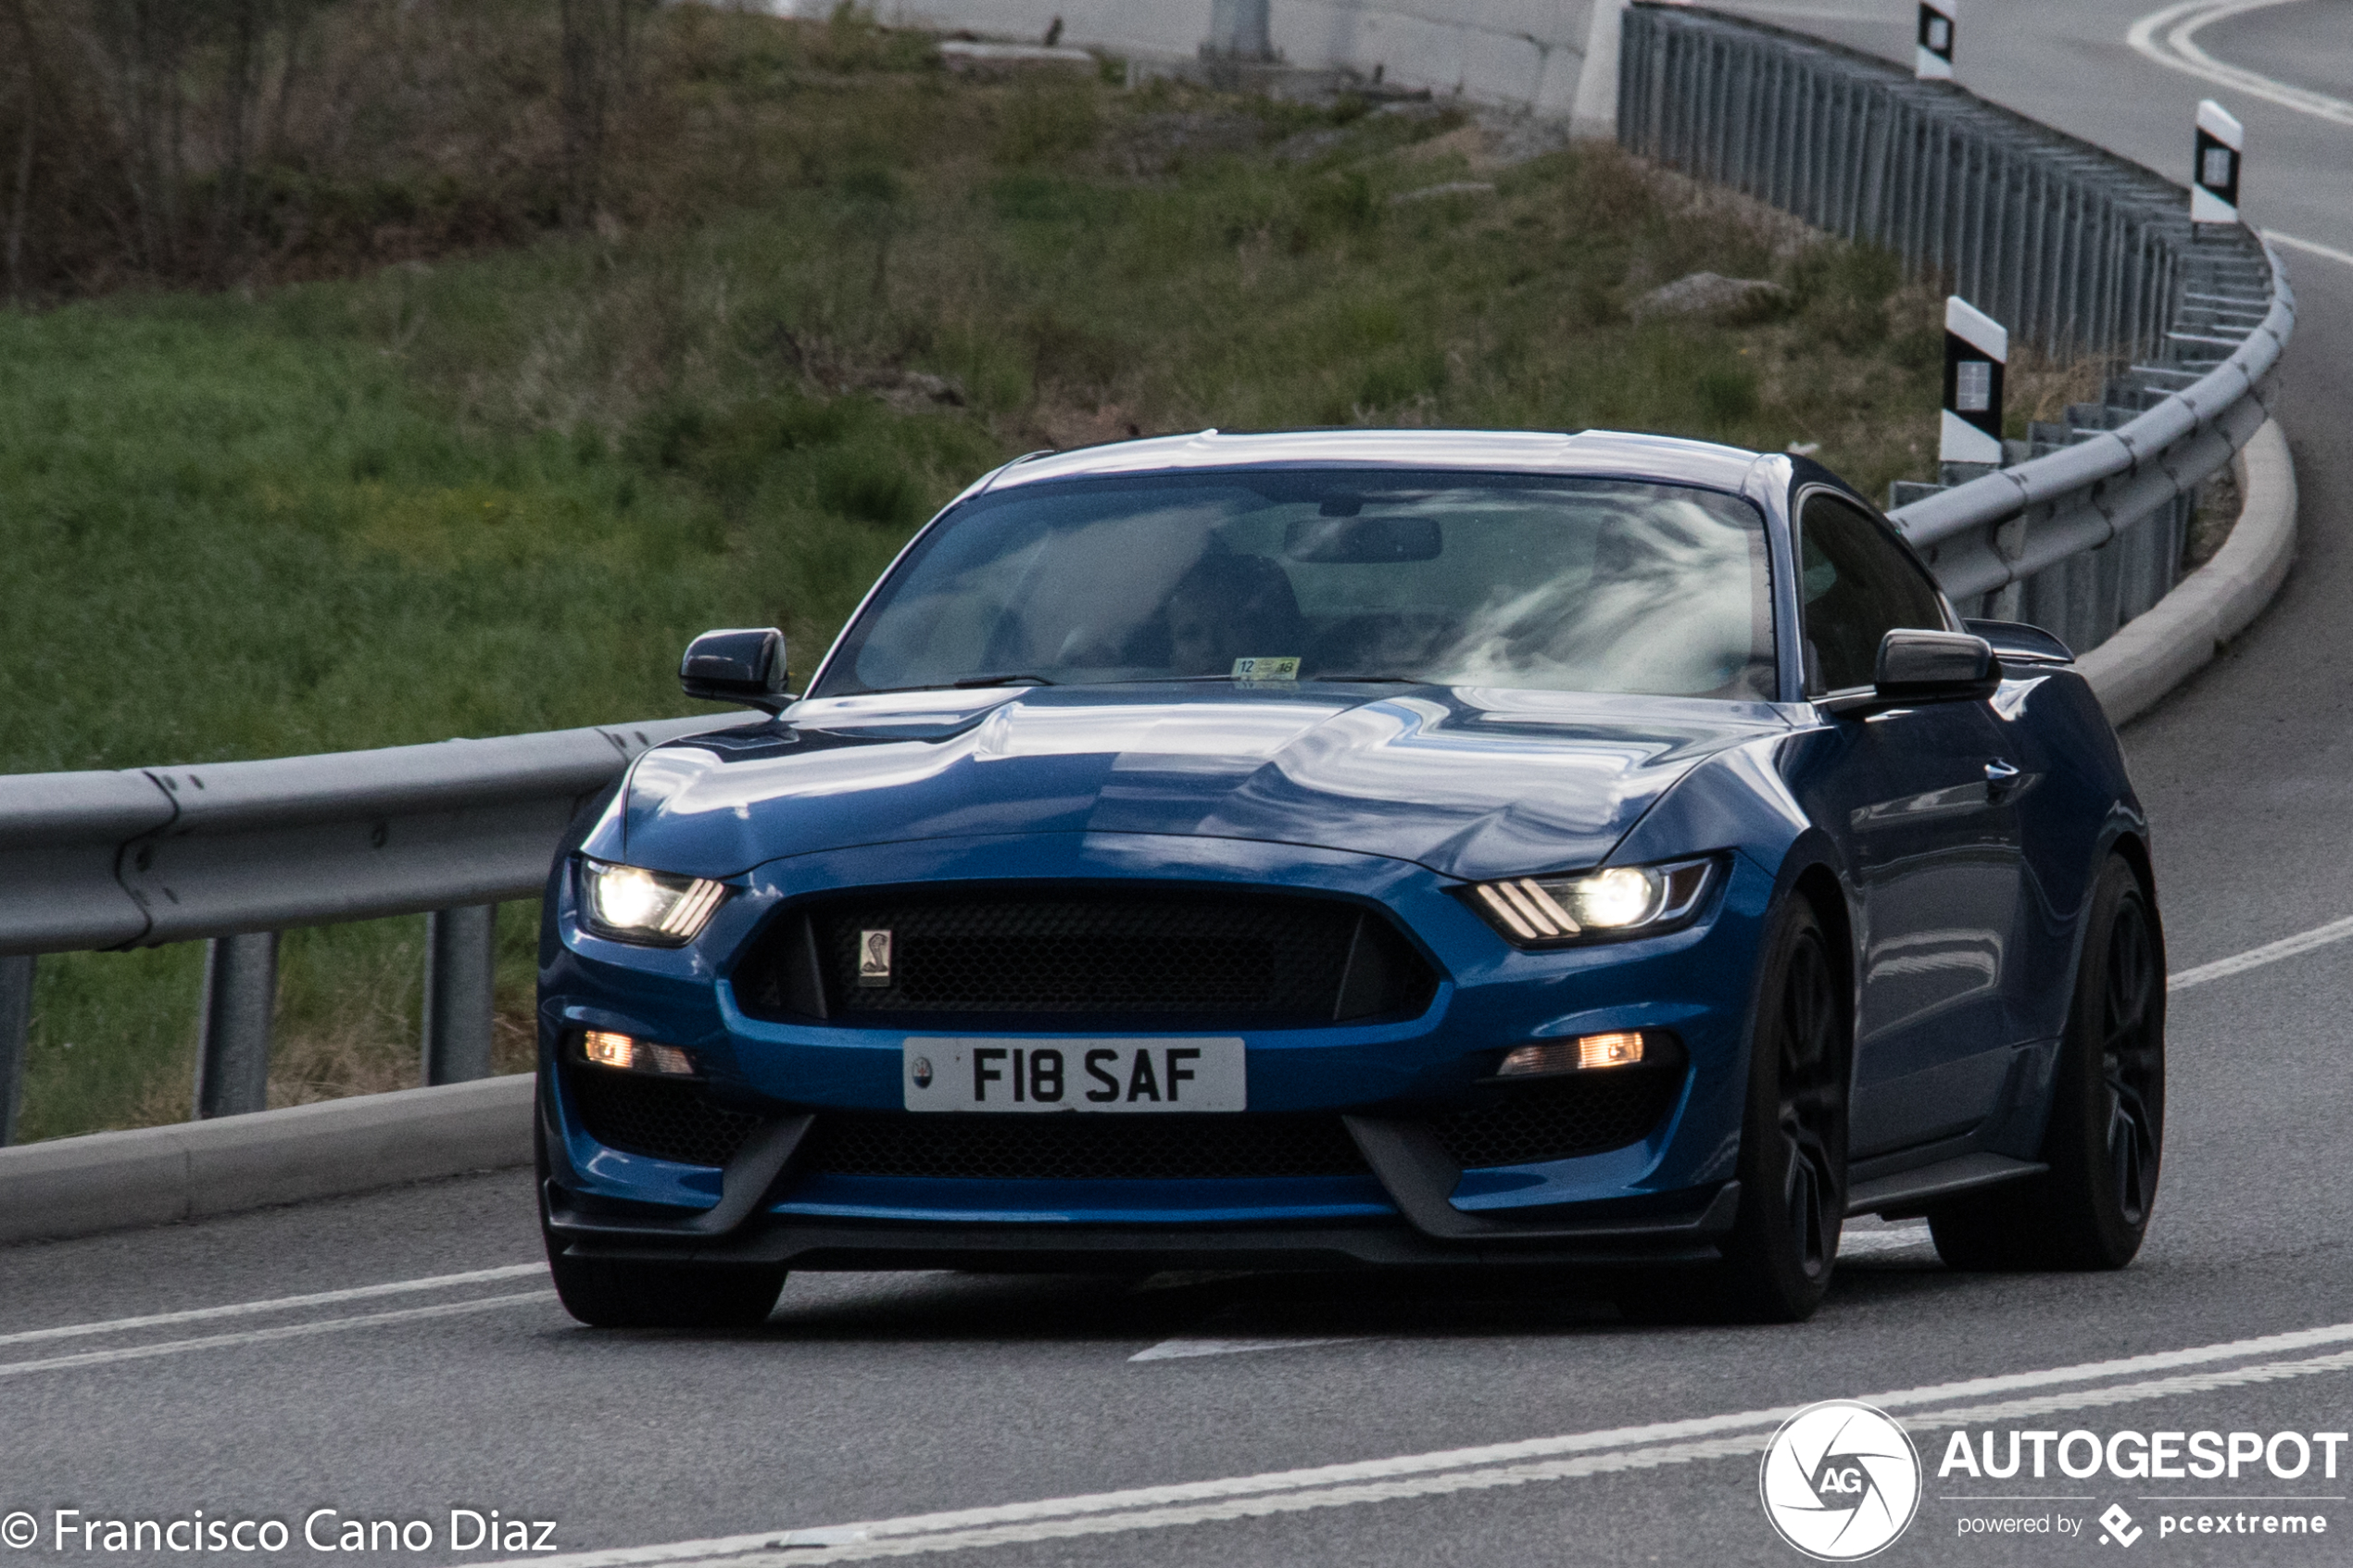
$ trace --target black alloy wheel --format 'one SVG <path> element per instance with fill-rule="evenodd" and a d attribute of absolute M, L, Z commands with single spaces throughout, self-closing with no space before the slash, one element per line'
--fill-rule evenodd
<path fill-rule="evenodd" d="M 1738 1174 L 1741 1199 L 1733 1231 L 1723 1246 L 1723 1262 L 1692 1276 L 1663 1274 L 1626 1282 L 1619 1295 L 1620 1311 L 1640 1321 L 1799 1322 L 1811 1315 L 1826 1293 L 1835 1262 L 1847 1191 L 1848 1092 L 1852 1047 L 1850 1012 L 1827 938 L 1813 909 L 1802 896 L 1792 895 L 1775 914 L 1759 968 Z"/>
<path fill-rule="evenodd" d="M 1845 1098 L 1843 1061 L 1845 1035 L 1834 979 L 1818 930 L 1806 932 L 1790 954 L 1776 1021 L 1778 1060 L 1777 1125 L 1780 1147 L 1775 1157 L 1781 1164 L 1781 1205 L 1789 1221 L 1792 1261 L 1803 1276 L 1826 1278 L 1835 1258 L 1843 1214 Z"/>
<path fill-rule="evenodd" d="M 2161 1162 L 2164 1102 L 2164 1021 L 2166 985 L 2161 930 L 2153 906 L 2134 872 L 2120 856 L 2108 858 L 2092 897 L 2042 1155 L 2049 1173 L 1937 1210 L 1929 1217 L 1939 1253 L 1952 1267 L 1991 1270 L 2100 1270 L 2124 1267 L 2137 1254 L 2154 1207 Z"/>
<path fill-rule="evenodd" d="M 2154 1204 L 2161 1147 L 2163 974 L 2146 909 L 2135 887 L 2120 903 L 2109 933 L 2100 1014 L 2102 1098 L 2107 1109 L 2107 1147 L 2119 1221 L 2137 1231 L 2144 1231 Z"/>

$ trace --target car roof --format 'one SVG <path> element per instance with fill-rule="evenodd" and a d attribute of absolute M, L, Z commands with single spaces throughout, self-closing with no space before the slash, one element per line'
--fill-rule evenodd
<path fill-rule="evenodd" d="M 1332 429 L 1239 433 L 1209 430 L 1191 434 L 1153 437 L 1026 457 L 1009 464 L 981 487 L 988 492 L 1058 480 L 1237 468 L 1351 468 L 1446 469 L 1606 477 L 1684 483 L 1738 493 L 1759 454 L 1714 443 L 1648 434 L 1591 430 L 1577 433 L 1441 429 Z"/>

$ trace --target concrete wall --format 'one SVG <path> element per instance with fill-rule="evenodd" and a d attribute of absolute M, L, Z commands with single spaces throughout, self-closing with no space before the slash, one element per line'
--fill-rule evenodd
<path fill-rule="evenodd" d="M 1610 135 L 1614 132 L 1617 14 L 1624 0 L 1269 0 L 1274 47 L 1290 65 L 1311 69 L 1348 68 L 1369 77 L 1378 69 L 1384 82 L 1577 120 L 1583 131 Z M 1063 21 L 1063 42 L 1139 57 L 1190 58 L 1210 33 L 1214 0 L 870 0 L 875 17 L 886 23 L 968 30 L 986 37 L 1038 41 L 1057 16 Z M 775 9 L 824 16 L 832 0 L 770 0 Z"/>

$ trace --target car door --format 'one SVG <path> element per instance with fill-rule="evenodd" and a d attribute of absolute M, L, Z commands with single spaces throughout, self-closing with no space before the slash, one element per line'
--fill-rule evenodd
<path fill-rule="evenodd" d="M 1818 820 L 1845 837 L 1861 903 L 1859 1014 L 1851 1139 L 1856 1156 L 1891 1152 L 1966 1134 L 1992 1111 L 2008 1066 L 2011 1027 L 2005 1002 L 2006 971 L 2012 960 L 2020 892 L 2020 839 L 2002 727 L 1983 699 L 1933 701 L 1836 719 L 1835 764 L 1819 770 Z M 1946 610 L 1931 581 L 1882 521 L 1834 492 L 1816 489 L 1797 508 L 1806 665 L 1809 697 L 1870 689 L 1881 638 L 1894 627 L 1946 628 Z"/>

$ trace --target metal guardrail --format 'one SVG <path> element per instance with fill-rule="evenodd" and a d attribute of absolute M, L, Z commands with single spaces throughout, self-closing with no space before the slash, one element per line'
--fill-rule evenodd
<path fill-rule="evenodd" d="M 1764 198 L 1826 230 L 1889 246 L 2053 351 L 2119 348 L 2144 360 L 2112 377 L 2106 401 L 2071 409 L 2066 427 L 2038 428 L 2023 460 L 1913 500 L 1894 513 L 1957 599 L 1979 612 L 2037 621 L 2088 649 L 2171 585 L 2189 498 L 2260 426 L 2295 310 L 2278 259 L 2245 231 L 2193 232 L 2183 192 L 2149 172 L 1949 88 L 1793 35 L 1700 12 L 1637 7 L 1626 17 L 1620 79 L 1620 138 L 1630 148 Z M 35 954 L 208 940 L 196 1100 L 200 1117 L 259 1109 L 264 1102 L 279 930 L 426 911 L 430 915 L 422 1075 L 443 1084 L 487 1072 L 495 902 L 537 895 L 555 844 L 576 810 L 650 744 L 740 721 L 719 716 L 269 761 L 0 778 L 0 1144 L 13 1138 Z"/>
<path fill-rule="evenodd" d="M 1897 67 L 1771 27 L 1689 8 L 1638 6 L 1625 16 L 1620 62 L 1619 139 L 1630 151 L 1752 194 L 1831 233 L 1887 247 L 2050 354 L 2123 354 L 2101 403 L 2070 407 L 2065 424 L 2035 425 L 2008 467 L 1945 472 L 1946 484 L 1898 485 L 1894 517 L 1966 613 L 2034 622 L 2086 652 L 2171 589 L 2196 492 L 2268 419 L 2275 370 L 2295 324 L 2294 298 L 2276 253 L 2244 227 L 2191 224 L 2187 191 L 2146 169 L 1941 82 L 1920 82 Z"/>
<path fill-rule="evenodd" d="M 455 1082 L 488 1073 L 492 910 L 497 901 L 538 896 L 555 846 L 575 812 L 652 744 L 744 721 L 729 714 L 282 759 L 0 778 L 0 1143 L 11 1142 L 35 954 L 209 940 L 196 1098 L 199 1116 L 261 1109 L 266 1084 L 277 933 L 287 928 L 429 912 L 422 1073 L 428 1082 Z"/>

